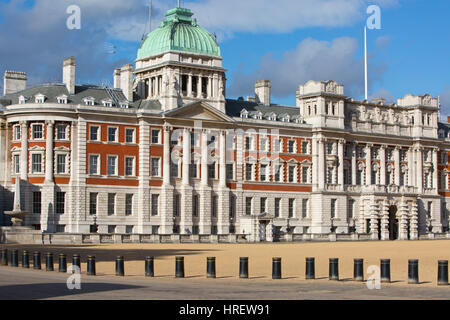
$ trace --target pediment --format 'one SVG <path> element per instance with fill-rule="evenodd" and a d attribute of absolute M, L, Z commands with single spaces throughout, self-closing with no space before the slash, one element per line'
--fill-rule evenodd
<path fill-rule="evenodd" d="M 208 104 L 204 102 L 199 101 L 169 111 L 164 114 L 164 117 L 169 118 L 178 118 L 198 120 L 230 122 L 234 122 L 234 120 L 225 114 Z"/>

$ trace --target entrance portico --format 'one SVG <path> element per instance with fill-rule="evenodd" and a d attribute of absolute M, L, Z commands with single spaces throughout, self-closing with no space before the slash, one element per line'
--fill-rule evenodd
<path fill-rule="evenodd" d="M 274 216 L 267 213 L 262 213 L 262 214 L 243 217 L 241 219 L 241 234 L 248 235 L 250 242 L 273 242 L 273 222 Z"/>

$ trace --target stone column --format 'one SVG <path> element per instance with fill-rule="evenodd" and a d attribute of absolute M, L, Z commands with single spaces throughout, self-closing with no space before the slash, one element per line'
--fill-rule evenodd
<path fill-rule="evenodd" d="M 162 206 L 161 215 L 161 219 L 160 234 L 173 234 L 173 223 L 174 225 L 173 216 L 174 193 L 174 189 L 170 182 L 170 165 L 171 161 L 170 148 L 170 138 L 171 128 L 167 125 L 164 126 L 163 147 L 163 183 L 161 193 L 161 208 Z"/>
<path fill-rule="evenodd" d="M 318 161 L 318 184 L 319 190 L 323 190 L 325 187 L 325 139 L 323 138 L 319 138 L 318 141 L 318 156 L 319 154 Z"/>
<path fill-rule="evenodd" d="M 372 168 L 371 153 L 371 149 L 372 145 L 370 144 L 369 143 L 366 147 L 366 185 L 371 185 L 372 179 L 371 181 L 372 173 Z"/>
<path fill-rule="evenodd" d="M 190 73 L 188 76 L 187 92 L 187 96 L 189 97 L 192 97 L 192 85 L 193 77 Z"/>
<path fill-rule="evenodd" d="M 219 178 L 218 205 L 218 225 L 217 223 L 218 234 L 229 234 L 229 219 L 230 197 L 230 193 L 226 183 L 226 156 L 227 152 L 226 147 L 226 131 L 220 131 L 220 167 Z"/>
<path fill-rule="evenodd" d="M 209 162 L 208 160 L 209 156 L 208 141 L 207 136 L 208 138 L 207 130 L 204 129 L 202 132 L 201 143 L 202 152 L 201 167 L 201 184 L 199 192 L 200 196 L 200 220 L 199 228 L 200 234 L 211 234 L 211 189 L 208 184 L 208 166 Z"/>
<path fill-rule="evenodd" d="M 432 178 L 434 193 L 438 194 L 437 193 L 439 189 L 438 176 L 438 150 L 437 148 L 433 148 L 432 152 L 433 170 L 433 174 Z"/>
<path fill-rule="evenodd" d="M 47 134 L 46 137 L 46 145 L 45 168 L 45 183 L 53 183 L 54 171 L 54 166 L 53 162 L 54 158 L 54 148 L 53 144 L 54 138 L 54 121 L 46 121 Z"/>
<path fill-rule="evenodd" d="M 399 230 L 399 240 L 408 240 L 407 223 L 408 225 L 408 206 L 404 199 L 402 199 L 401 202 L 399 209 L 400 213 Z"/>
<path fill-rule="evenodd" d="M 208 77 L 208 91 L 207 96 L 208 94 L 207 98 L 209 98 L 209 99 L 213 97 L 212 90 L 212 78 L 210 77 Z"/>
<path fill-rule="evenodd" d="M 418 231 L 419 212 L 418 208 L 417 201 L 415 201 L 412 206 L 412 209 L 410 221 L 410 240 L 418 240 L 419 238 L 419 229 Z"/>
<path fill-rule="evenodd" d="M 198 79 L 197 86 L 197 97 L 199 98 L 203 98 L 202 93 L 202 88 L 203 80 L 201 75 L 199 75 L 197 79 Z"/>
<path fill-rule="evenodd" d="M 386 199 L 383 203 L 382 207 L 381 218 L 381 240 L 389 240 L 389 204 Z"/>
<path fill-rule="evenodd" d="M 409 148 L 408 155 L 408 178 L 407 185 L 405 181 L 405 185 L 411 186 L 415 186 L 414 177 L 415 179 L 414 168 L 414 163 L 415 159 L 414 152 L 412 148 Z"/>
<path fill-rule="evenodd" d="M 357 162 L 356 147 L 356 143 L 353 143 L 352 148 L 352 185 L 356 185 L 357 183 L 357 175 L 356 177 L 357 171 Z"/>
<path fill-rule="evenodd" d="M 416 148 L 417 163 L 416 170 L 417 186 L 418 193 L 421 194 L 423 193 L 423 148 L 420 147 L 420 146 Z"/>
<path fill-rule="evenodd" d="M 380 184 L 384 186 L 388 184 L 390 182 L 386 181 L 386 146 L 384 145 L 382 145 L 380 149 Z"/>
<path fill-rule="evenodd" d="M 400 173 L 401 175 L 400 168 L 400 148 L 398 147 L 396 147 L 394 151 L 394 162 L 395 160 L 394 167 L 395 165 L 394 170 L 395 173 L 394 178 L 395 176 L 394 184 L 397 186 L 401 185 L 400 184 Z"/>
<path fill-rule="evenodd" d="M 68 232 L 75 233 L 76 231 L 77 217 L 76 213 L 77 207 L 76 182 L 77 178 L 77 174 L 76 165 L 78 157 L 77 139 L 78 135 L 78 125 L 77 121 L 72 121 L 71 125 L 70 136 L 71 144 L 70 149 L 71 147 L 70 159 L 69 163 L 70 169 L 70 179 L 69 186 L 70 194 L 68 195 L 69 203 L 68 208 L 69 212 L 69 217 Z"/>
<path fill-rule="evenodd" d="M 150 215 L 150 184 L 149 186 L 151 172 L 150 155 L 150 128 L 149 123 L 141 119 L 139 122 L 139 170 L 137 174 L 139 175 L 138 202 L 138 234 L 151 234 Z"/>
<path fill-rule="evenodd" d="M 203 186 L 207 186 L 208 184 L 208 141 L 207 136 L 208 138 L 207 130 L 203 130 L 201 136 L 201 185 Z"/>
<path fill-rule="evenodd" d="M 338 170 L 338 184 L 340 189 L 343 190 L 344 188 L 344 152 L 345 140 L 343 139 L 339 139 L 338 144 Z"/>
<path fill-rule="evenodd" d="M 374 199 L 371 202 L 371 210 L 370 208 L 371 214 L 370 227 L 371 239 L 374 240 L 378 240 L 378 212 L 379 208 Z"/>
<path fill-rule="evenodd" d="M 28 125 L 27 121 L 22 121 L 20 122 L 21 132 L 21 144 L 20 165 L 20 179 L 24 181 L 28 181 L 28 129 Z"/>
<path fill-rule="evenodd" d="M 181 205 L 180 234 L 192 234 L 193 218 L 193 211 L 192 213 L 193 205 L 193 189 L 190 185 L 190 175 L 191 151 L 191 130 L 188 128 L 184 128 L 183 133 L 183 167 L 182 174 L 181 201 Z"/>

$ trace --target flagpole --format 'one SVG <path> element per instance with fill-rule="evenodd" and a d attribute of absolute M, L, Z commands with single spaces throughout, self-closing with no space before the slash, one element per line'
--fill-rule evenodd
<path fill-rule="evenodd" d="M 365 100 L 368 100 L 368 70 L 367 51 L 367 28 L 365 25 L 364 30 L 364 39 L 365 63 Z"/>

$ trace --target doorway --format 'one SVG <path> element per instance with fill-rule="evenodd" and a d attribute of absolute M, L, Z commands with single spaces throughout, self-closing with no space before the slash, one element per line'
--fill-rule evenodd
<path fill-rule="evenodd" d="M 389 240 L 396 240 L 398 239 L 399 227 L 399 222 L 396 216 L 398 210 L 396 206 L 391 206 L 389 209 Z"/>
<path fill-rule="evenodd" d="M 260 222 L 259 229 L 259 233 L 260 241 L 262 242 L 266 241 L 267 236 L 266 233 L 267 226 L 267 222 L 263 221 L 265 222 Z"/>

